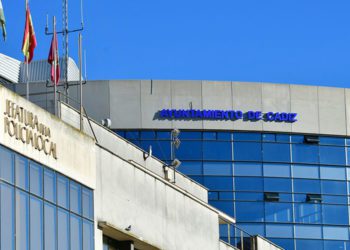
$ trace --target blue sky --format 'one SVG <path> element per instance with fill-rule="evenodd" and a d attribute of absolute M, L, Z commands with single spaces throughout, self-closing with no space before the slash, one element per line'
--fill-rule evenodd
<path fill-rule="evenodd" d="M 86 50 L 88 79 L 192 79 L 271 82 L 350 87 L 350 0 L 344 0 L 239 0 L 220 0 L 216 1 L 202 0 L 118 0 L 88 1 L 84 0 L 85 29 L 83 33 L 83 45 Z M 61 1 L 45 0 L 29 0 L 38 43 L 34 59 L 43 59 L 47 58 L 51 38 L 44 34 L 47 13 L 50 17 L 50 27 L 53 14 L 57 16 L 59 30 L 62 26 Z M 21 47 L 24 22 L 24 0 L 2 0 L 7 21 L 8 39 L 5 43 L 0 40 L 0 52 L 22 60 Z M 69 0 L 70 28 L 80 27 L 80 1 Z M 77 33 L 70 36 L 70 55 L 77 60 Z M 59 36 L 60 53 L 62 53 L 62 37 Z"/>

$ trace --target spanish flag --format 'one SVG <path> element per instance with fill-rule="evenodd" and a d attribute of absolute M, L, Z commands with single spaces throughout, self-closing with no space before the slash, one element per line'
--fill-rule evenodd
<path fill-rule="evenodd" d="M 22 51 L 25 57 L 25 62 L 26 62 L 30 63 L 32 59 L 34 54 L 34 50 L 37 45 L 34 29 L 30 12 L 28 4 L 26 4 L 26 17 L 24 34 L 22 46 Z"/>

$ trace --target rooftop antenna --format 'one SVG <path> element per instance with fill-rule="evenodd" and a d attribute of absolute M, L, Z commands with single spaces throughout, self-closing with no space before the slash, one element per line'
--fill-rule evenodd
<path fill-rule="evenodd" d="M 79 31 L 83 31 L 84 27 L 83 14 L 83 0 L 80 0 L 80 7 L 81 23 L 81 27 L 79 28 L 69 30 L 68 23 L 68 0 L 62 0 L 62 13 L 63 29 L 60 31 L 56 31 L 57 34 L 62 34 L 64 37 L 63 43 L 64 51 L 63 57 L 64 59 L 64 64 L 62 68 L 65 72 L 64 77 L 64 87 L 66 98 L 66 102 L 69 103 L 69 98 L 68 100 L 69 92 L 68 72 L 69 54 L 68 37 L 70 33 L 79 32 Z M 47 20 L 45 30 L 45 34 L 48 35 L 52 35 L 53 33 L 54 32 L 49 32 L 48 21 L 48 14 L 47 16 Z M 80 74 L 82 73 L 81 71 Z"/>

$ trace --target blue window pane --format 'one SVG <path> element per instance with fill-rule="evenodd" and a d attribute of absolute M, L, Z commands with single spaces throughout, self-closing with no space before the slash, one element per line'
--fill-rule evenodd
<path fill-rule="evenodd" d="M 191 176 L 191 179 L 198 183 L 200 183 L 200 184 L 204 185 L 204 183 L 203 176 Z"/>
<path fill-rule="evenodd" d="M 297 193 L 305 193 L 316 194 L 320 193 L 321 189 L 319 180 L 310 180 L 294 179 L 294 191 Z"/>
<path fill-rule="evenodd" d="M 293 226 L 291 225 L 282 225 L 266 224 L 266 235 L 267 237 L 284 238 L 292 238 L 293 236 Z"/>
<path fill-rule="evenodd" d="M 327 194 L 341 195 L 345 195 L 347 194 L 346 187 L 346 182 L 336 181 L 322 181 L 321 183 L 322 189 L 322 193 Z"/>
<path fill-rule="evenodd" d="M 228 162 L 204 162 L 203 165 L 203 171 L 204 175 L 232 175 L 232 163 Z"/>
<path fill-rule="evenodd" d="M 247 232 L 252 235 L 258 235 L 265 236 L 265 229 L 263 224 L 244 223 L 243 223 L 237 223 L 237 227 Z"/>
<path fill-rule="evenodd" d="M 171 158 L 171 153 L 170 155 L 171 149 L 171 145 L 170 141 L 159 141 L 161 140 L 156 141 L 150 140 L 146 140 L 148 141 L 141 141 L 141 148 L 148 152 L 151 145 L 153 155 L 163 160 L 167 160 Z"/>
<path fill-rule="evenodd" d="M 203 144 L 203 159 L 210 160 L 232 160 L 232 146 L 231 142 L 219 141 L 204 141 Z"/>
<path fill-rule="evenodd" d="M 45 199 L 54 203 L 56 202 L 56 176 L 55 172 L 46 168 L 44 170 L 44 197 Z"/>
<path fill-rule="evenodd" d="M 319 155 L 318 157 L 319 151 L 318 146 L 314 145 L 300 144 L 293 144 L 292 147 L 292 161 L 295 163 L 319 163 Z"/>
<path fill-rule="evenodd" d="M 233 217 L 234 217 L 233 210 L 233 202 L 231 201 L 210 201 L 209 204 L 229 215 Z"/>
<path fill-rule="evenodd" d="M 56 227 L 57 226 L 56 219 L 56 207 L 48 203 L 44 203 L 44 226 L 45 230 L 44 239 L 44 249 L 47 250 L 55 250 L 56 248 L 56 234 L 57 236 Z"/>
<path fill-rule="evenodd" d="M 214 192 L 208 191 L 208 199 L 211 200 L 218 200 L 219 198 L 219 192 Z"/>
<path fill-rule="evenodd" d="M 156 132 L 154 131 L 141 131 L 141 139 L 155 139 L 156 135 Z"/>
<path fill-rule="evenodd" d="M 43 204 L 42 200 L 38 199 L 31 195 L 30 200 L 30 249 L 35 249 L 39 250 L 43 249 Z"/>
<path fill-rule="evenodd" d="M 233 133 L 233 140 L 240 141 L 260 141 L 261 139 L 261 134 L 259 133 L 245 133 L 235 132 L 237 133 Z"/>
<path fill-rule="evenodd" d="M 260 163 L 249 163 L 239 162 L 235 162 L 234 165 L 234 175 L 237 176 L 262 176 L 262 164 Z"/>
<path fill-rule="evenodd" d="M 57 203 L 58 205 L 67 209 L 69 209 L 69 181 L 66 177 L 59 175 L 57 175 Z"/>
<path fill-rule="evenodd" d="M 323 223 L 325 224 L 329 224 L 346 225 L 349 223 L 348 208 L 347 206 L 337 205 L 324 205 L 322 206 L 323 212 Z"/>
<path fill-rule="evenodd" d="M 347 204 L 347 196 L 335 196 L 327 195 L 323 195 L 322 197 L 322 201 L 325 203 L 338 204 Z"/>
<path fill-rule="evenodd" d="M 296 249 L 302 249 L 300 250 L 309 249 L 313 249 L 322 250 L 323 248 L 323 244 L 322 240 L 296 240 Z"/>
<path fill-rule="evenodd" d="M 43 182 L 42 184 L 43 178 L 43 171 L 42 166 L 32 162 L 30 162 L 30 192 L 41 197 L 42 197 L 43 193 Z"/>
<path fill-rule="evenodd" d="M 202 158 L 202 142 L 200 141 L 181 141 L 181 144 L 179 148 L 177 149 L 176 154 L 177 157 L 182 160 L 201 160 Z"/>
<path fill-rule="evenodd" d="M 304 136 L 302 135 L 291 135 L 291 139 L 292 143 L 304 143 Z"/>
<path fill-rule="evenodd" d="M 280 193 L 279 196 L 279 201 L 286 202 L 292 202 L 292 194 L 290 194 Z"/>
<path fill-rule="evenodd" d="M 227 132 L 218 132 L 217 135 L 217 139 L 220 140 L 231 140 L 231 133 Z"/>
<path fill-rule="evenodd" d="M 22 191 L 16 190 L 16 250 L 28 250 L 29 248 L 29 198 L 28 194 Z"/>
<path fill-rule="evenodd" d="M 264 178 L 264 189 L 265 191 L 280 192 L 291 192 L 291 179 L 269 178 Z"/>
<path fill-rule="evenodd" d="M 290 146 L 289 144 L 271 143 L 264 143 L 262 144 L 263 148 L 263 159 L 264 161 L 273 162 L 290 162 Z"/>
<path fill-rule="evenodd" d="M 333 145 L 344 146 L 345 144 L 345 138 L 335 137 L 326 137 L 322 136 L 324 137 L 319 137 L 320 141 L 320 144 L 323 145 Z"/>
<path fill-rule="evenodd" d="M 202 139 L 202 133 L 200 132 L 195 132 L 181 131 L 181 132 L 179 136 L 180 139 Z"/>
<path fill-rule="evenodd" d="M 263 222 L 264 220 L 264 203 L 262 202 L 236 202 L 235 205 L 236 216 L 237 222 Z"/>
<path fill-rule="evenodd" d="M 292 239 L 285 239 L 273 238 L 269 238 L 270 241 L 286 250 L 293 250 L 294 248 L 294 240 Z"/>
<path fill-rule="evenodd" d="M 2 147 L 0 147 L 0 178 L 9 182 L 13 184 L 14 182 L 14 158 L 12 152 Z"/>
<path fill-rule="evenodd" d="M 112 130 L 116 133 L 116 134 L 124 138 L 125 138 L 125 131 Z"/>
<path fill-rule="evenodd" d="M 324 241 L 324 250 L 345 250 L 350 249 L 350 242 L 342 241 L 338 241 L 333 240 L 329 241 Z"/>
<path fill-rule="evenodd" d="M 262 141 L 267 142 L 276 142 L 276 134 L 262 134 Z"/>
<path fill-rule="evenodd" d="M 232 192 L 219 192 L 219 199 L 222 200 L 234 200 L 234 193 Z"/>
<path fill-rule="evenodd" d="M 159 139 L 170 140 L 171 136 L 170 131 L 157 131 L 157 138 Z"/>
<path fill-rule="evenodd" d="M 320 169 L 321 179 L 339 180 L 346 180 L 346 169 L 342 167 L 328 166 L 321 166 Z"/>
<path fill-rule="evenodd" d="M 313 239 L 321 239 L 322 237 L 322 228 L 321 226 L 311 225 L 296 225 L 295 228 L 295 236 L 296 238 Z"/>
<path fill-rule="evenodd" d="M 90 222 L 86 220 L 83 220 L 83 249 L 86 250 L 93 250 L 94 248 L 94 230 L 93 223 Z"/>
<path fill-rule="evenodd" d="M 276 134 L 276 141 L 279 142 L 284 142 L 289 143 L 290 141 L 290 135 L 282 134 Z"/>
<path fill-rule="evenodd" d="M 235 198 L 236 200 L 245 201 L 263 201 L 264 196 L 263 193 L 259 193 L 243 192 L 236 192 L 235 194 Z"/>
<path fill-rule="evenodd" d="M 284 203 L 270 202 L 266 202 L 265 205 L 265 220 L 268 222 L 292 222 L 292 204 L 290 203 Z"/>
<path fill-rule="evenodd" d="M 0 205 L 1 203 L 0 210 L 0 220 L 1 224 L 0 225 L 0 249 L 6 249 L 13 250 L 15 245 L 15 216 L 14 189 L 13 187 L 4 183 L 0 183 Z"/>
<path fill-rule="evenodd" d="M 263 167 L 264 169 L 264 176 L 275 177 L 290 177 L 290 165 L 288 164 L 278 164 L 268 163 L 264 163 Z"/>
<path fill-rule="evenodd" d="M 70 226 L 71 248 L 69 249 L 74 250 L 82 250 L 82 227 L 82 219 L 79 217 L 75 215 L 71 214 L 70 217 Z"/>
<path fill-rule="evenodd" d="M 239 177 L 235 178 L 235 190 L 240 191 L 263 191 L 263 180 L 262 178 L 246 177 Z"/>
<path fill-rule="evenodd" d="M 216 190 L 232 190 L 233 188 L 233 178 L 231 177 L 215 177 L 207 176 L 203 178 L 204 180 L 204 185 L 211 190 L 215 191 Z"/>
<path fill-rule="evenodd" d="M 139 131 L 126 131 L 125 134 L 125 138 L 128 139 L 135 139 L 133 140 L 138 139 L 140 138 L 139 133 Z"/>
<path fill-rule="evenodd" d="M 177 170 L 184 174 L 189 175 L 202 175 L 202 162 L 190 161 L 183 161 L 180 166 L 179 166 Z"/>
<path fill-rule="evenodd" d="M 58 250 L 65 250 L 70 249 L 69 238 L 70 231 L 69 230 L 69 213 L 66 211 L 62 209 L 58 209 L 57 211 L 58 215 L 57 217 L 58 217 L 57 221 L 58 225 L 57 229 L 58 233 Z"/>
<path fill-rule="evenodd" d="M 217 138 L 217 132 L 203 132 L 203 139 L 206 140 L 216 140 Z"/>
<path fill-rule="evenodd" d="M 296 178 L 303 178 L 318 179 L 319 177 L 319 166 L 315 165 L 292 165 L 293 177 Z"/>
<path fill-rule="evenodd" d="M 234 142 L 234 160 L 238 161 L 242 160 L 243 161 L 262 161 L 262 152 L 261 143 L 249 142 Z"/>
<path fill-rule="evenodd" d="M 316 204 L 302 203 L 300 204 L 296 203 L 294 204 L 295 210 L 295 222 L 302 223 L 311 223 L 318 224 L 322 222 L 321 220 L 322 220 L 321 206 L 320 204 Z"/>
<path fill-rule="evenodd" d="M 92 220 L 94 215 L 93 212 L 93 194 L 92 190 L 90 190 L 86 188 L 83 187 L 82 190 L 82 213 L 83 217 L 87 218 Z"/>
<path fill-rule="evenodd" d="M 16 185 L 21 188 L 28 191 L 29 189 L 29 169 L 28 160 L 25 158 L 18 155 L 17 154 L 15 158 L 16 172 Z"/>
<path fill-rule="evenodd" d="M 344 227 L 328 226 L 324 226 L 323 229 L 323 235 L 324 239 L 333 240 L 349 240 L 349 231 L 348 227 Z"/>
<path fill-rule="evenodd" d="M 82 202 L 81 197 L 81 185 L 73 181 L 70 181 L 70 208 L 72 212 L 79 214 L 81 214 L 81 206 Z"/>
<path fill-rule="evenodd" d="M 345 153 L 345 149 L 342 147 L 322 146 L 320 146 L 320 163 L 323 164 L 335 164 L 344 165 L 346 164 Z"/>

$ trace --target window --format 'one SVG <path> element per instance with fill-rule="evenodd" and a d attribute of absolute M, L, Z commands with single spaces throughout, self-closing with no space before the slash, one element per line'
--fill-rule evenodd
<path fill-rule="evenodd" d="M 266 202 L 265 205 L 265 216 L 266 222 L 292 222 L 292 204 L 290 203 L 267 202 Z"/>
<path fill-rule="evenodd" d="M 16 244 L 16 250 L 25 250 L 29 249 L 29 212 L 28 214 L 29 208 L 29 195 L 25 192 L 17 190 L 16 191 Z"/>
<path fill-rule="evenodd" d="M 294 191 L 297 193 L 316 193 L 314 194 L 320 193 L 320 181 L 318 180 L 308 180 L 298 179 L 294 179 Z"/>
<path fill-rule="evenodd" d="M 202 142 L 200 141 L 184 141 L 186 140 L 182 141 L 180 146 L 176 151 L 176 157 L 182 160 L 202 160 Z M 170 146 L 170 141 L 169 144 Z M 169 151 L 170 153 L 170 148 Z"/>
<path fill-rule="evenodd" d="M 44 239 L 44 249 L 47 250 L 55 250 L 56 248 L 56 238 L 57 233 L 56 228 L 57 224 L 56 219 L 56 207 L 53 205 L 45 202 L 44 205 L 44 226 L 45 230 Z"/>
<path fill-rule="evenodd" d="M 69 238 L 70 231 L 69 230 L 69 213 L 66 211 L 62 209 L 58 209 L 58 217 L 57 215 L 58 220 L 57 221 L 58 225 L 57 229 L 58 233 L 58 250 L 63 250 L 70 249 Z"/>
<path fill-rule="evenodd" d="M 93 223 L 84 219 L 83 222 L 83 250 L 93 250 L 94 248 L 94 239 L 93 234 L 94 236 L 94 230 Z"/>
<path fill-rule="evenodd" d="M 261 134 L 259 133 L 246 133 L 236 132 L 234 133 L 233 134 L 233 140 L 238 141 L 260 141 L 261 139 Z"/>
<path fill-rule="evenodd" d="M 323 249 L 323 241 L 321 240 L 296 240 L 296 249 Z"/>
<path fill-rule="evenodd" d="M 345 195 L 347 194 L 346 187 L 346 182 L 336 181 L 322 181 L 321 183 L 322 189 L 322 193 L 327 194 L 341 195 Z"/>
<path fill-rule="evenodd" d="M 337 205 L 324 205 L 326 204 L 322 205 L 323 213 L 323 223 L 326 224 L 349 225 L 348 207 L 347 206 Z"/>
<path fill-rule="evenodd" d="M 84 187 L 82 189 L 82 213 L 83 217 L 93 220 L 93 215 L 94 217 L 93 210 L 93 191 Z"/>
<path fill-rule="evenodd" d="M 202 179 L 204 179 L 204 185 L 209 188 L 209 189 L 214 191 L 217 190 L 225 190 L 229 191 L 233 189 L 233 178 L 231 177 L 218 177 L 206 176 Z"/>
<path fill-rule="evenodd" d="M 273 192 L 291 192 L 291 179 L 281 178 L 264 178 L 264 191 Z"/>
<path fill-rule="evenodd" d="M 292 147 L 292 156 L 293 154 L 292 161 L 295 163 L 319 163 L 318 150 L 319 152 L 318 147 L 317 145 L 301 144 L 293 144 Z"/>
<path fill-rule="evenodd" d="M 328 226 L 324 226 L 323 229 L 323 235 L 324 239 L 335 240 L 349 240 L 349 231 L 348 227 L 342 227 Z"/>
<path fill-rule="evenodd" d="M 81 206 L 82 202 L 81 197 L 81 186 L 77 183 L 73 181 L 70 181 L 70 208 L 72 212 L 79 214 L 81 214 Z"/>
<path fill-rule="evenodd" d="M 0 245 L 0 249 L 4 249 L 13 250 L 15 245 L 15 213 L 14 192 L 14 188 L 9 185 L 0 182 L 0 205 L 1 203 L 0 210 L 0 240 L 1 238 Z"/>
<path fill-rule="evenodd" d="M 203 141 L 203 159 L 206 160 L 232 160 L 232 151 L 231 142 L 219 141 Z"/>
<path fill-rule="evenodd" d="M 262 144 L 263 150 L 263 161 L 272 162 L 290 162 L 290 146 L 289 144 L 271 143 L 264 143 Z"/>
<path fill-rule="evenodd" d="M 333 164 L 344 165 L 346 164 L 345 155 L 345 151 L 344 147 L 324 146 L 320 146 L 320 163 L 323 164 Z"/>
<path fill-rule="evenodd" d="M 234 160 L 239 161 L 262 161 L 262 152 L 261 143 L 249 142 L 234 142 Z"/>
<path fill-rule="evenodd" d="M 263 222 L 264 220 L 264 203 L 262 202 L 237 202 L 235 203 L 236 209 L 235 207 L 237 223 L 238 222 Z"/>
<path fill-rule="evenodd" d="M 235 162 L 234 165 L 234 175 L 237 176 L 262 176 L 262 164 L 260 163 L 255 163 Z"/>
<path fill-rule="evenodd" d="M 30 192 L 38 196 L 42 197 L 43 195 L 43 182 L 42 184 L 43 176 L 43 171 L 41 166 L 35 163 L 31 162 L 30 163 Z"/>
<path fill-rule="evenodd" d="M 316 165 L 292 165 L 293 177 L 296 178 L 301 178 L 318 179 L 319 177 L 319 167 Z"/>
<path fill-rule="evenodd" d="M 79 217 L 75 215 L 71 214 L 70 217 L 70 239 L 71 237 L 70 246 L 71 246 L 70 249 L 73 250 L 81 250 L 82 248 L 82 219 Z"/>
<path fill-rule="evenodd" d="M 326 166 L 321 166 L 320 169 L 321 179 L 339 180 L 346 180 L 346 170 L 344 167 Z"/>
<path fill-rule="evenodd" d="M 43 201 L 33 196 L 30 196 L 30 249 L 34 249 L 41 250 L 43 249 Z"/>
<path fill-rule="evenodd" d="M 264 169 L 264 176 L 273 177 L 290 177 L 290 165 L 288 164 L 284 164 L 268 163 L 264 163 L 263 167 Z"/>
<path fill-rule="evenodd" d="M 230 162 L 204 162 L 203 165 L 203 171 L 204 175 L 228 175 L 232 176 L 232 163 Z"/>
<path fill-rule="evenodd" d="M 15 156 L 16 174 L 16 185 L 21 188 L 27 191 L 29 190 L 29 171 L 28 160 L 25 158 L 18 155 Z"/>
<path fill-rule="evenodd" d="M 293 226 L 291 225 L 282 225 L 270 224 L 266 224 L 266 237 L 286 238 L 292 238 L 293 236 Z"/>
<path fill-rule="evenodd" d="M 297 203 L 294 204 L 295 210 L 295 222 L 302 223 L 320 224 L 322 221 L 321 205 L 319 204 L 298 203 Z"/>
<path fill-rule="evenodd" d="M 202 175 L 202 162 L 196 161 L 183 161 L 180 166 L 179 166 L 177 170 L 187 175 Z"/>
<path fill-rule="evenodd" d="M 231 201 L 223 201 L 219 200 L 221 201 L 210 201 L 209 203 L 213 206 L 233 217 L 234 217 L 233 210 L 233 202 Z"/>
<path fill-rule="evenodd" d="M 321 226 L 307 225 L 295 225 L 295 236 L 296 238 L 311 239 L 321 239 L 322 237 L 322 228 Z"/>
<path fill-rule="evenodd" d="M 10 151 L 2 147 L 0 147 L 0 178 L 10 183 L 14 183 L 14 163 L 13 156 Z"/>
<path fill-rule="evenodd" d="M 62 207 L 68 209 L 69 209 L 69 180 L 65 177 L 61 175 L 57 175 L 57 204 Z"/>
<path fill-rule="evenodd" d="M 49 201 L 55 203 L 56 201 L 56 176 L 54 171 L 50 170 L 45 168 L 44 173 L 44 198 Z"/>
<path fill-rule="evenodd" d="M 157 157 L 163 160 L 167 160 L 171 159 L 171 153 L 170 155 L 171 149 L 171 143 L 170 141 L 152 140 L 149 140 L 145 141 L 141 141 L 140 147 L 144 149 L 144 150 L 148 152 L 151 145 L 152 149 L 152 153 Z M 180 147 L 181 148 L 182 144 Z"/>
<path fill-rule="evenodd" d="M 333 145 L 344 146 L 345 144 L 345 140 L 344 138 L 336 137 L 326 137 L 322 136 L 324 137 L 320 137 L 320 144 L 323 145 Z"/>
<path fill-rule="evenodd" d="M 262 178 L 250 177 L 236 177 L 235 180 L 235 190 L 240 191 L 263 191 L 263 180 Z"/>

